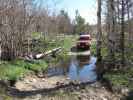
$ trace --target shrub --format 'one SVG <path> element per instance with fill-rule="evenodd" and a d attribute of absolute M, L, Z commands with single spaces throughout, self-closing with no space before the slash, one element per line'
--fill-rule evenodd
<path fill-rule="evenodd" d="M 0 78 L 6 80 L 16 80 L 22 77 L 24 77 L 22 76 L 28 72 L 29 71 L 23 68 L 12 65 L 8 64 L 5 64 L 0 66 L 1 69 L 0 74 Z"/>
<path fill-rule="evenodd" d="M 0 70 L 1 68 L 0 74 L 0 78 L 6 80 L 4 79 L 9 80 L 16 80 L 22 77 L 28 73 L 28 72 L 32 71 L 36 72 L 44 70 L 48 67 L 48 65 L 45 61 L 41 60 L 37 61 L 33 61 L 33 63 L 27 62 L 23 60 L 15 60 L 11 62 L 7 62 L 5 63 L 0 65 Z"/>

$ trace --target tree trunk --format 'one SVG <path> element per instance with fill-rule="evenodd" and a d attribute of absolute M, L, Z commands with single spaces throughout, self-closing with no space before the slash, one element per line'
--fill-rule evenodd
<path fill-rule="evenodd" d="M 97 52 L 98 62 L 101 62 L 102 60 L 101 52 L 102 38 L 102 31 L 101 26 L 102 28 L 101 23 L 101 10 L 102 12 L 101 6 L 101 2 L 103 1 L 99 0 L 98 1 L 98 6 L 97 19 L 97 23 L 98 21 L 97 26 Z"/>
<path fill-rule="evenodd" d="M 121 40 L 120 38 L 121 42 L 120 40 L 121 46 L 121 63 L 124 67 L 125 63 L 125 52 L 124 47 L 125 49 L 125 43 L 124 45 L 125 39 L 124 40 L 125 36 L 125 33 L 124 35 L 125 29 L 124 23 L 125 17 L 125 12 L 124 14 L 125 10 L 125 6 L 124 1 L 126 0 L 122 0 L 122 2 L 121 7 L 122 5 L 121 9 L 122 7 L 121 18 Z"/>
<path fill-rule="evenodd" d="M 108 37 L 108 53 L 109 59 L 111 66 L 114 66 L 115 64 L 115 13 L 114 0 L 108 0 L 107 2 L 108 8 L 107 23 L 108 35 L 107 39 Z"/>
<path fill-rule="evenodd" d="M 127 1 L 127 11 L 128 23 L 128 32 L 129 36 L 128 34 L 129 43 L 131 44 L 132 42 L 132 38 L 131 27 L 130 14 L 130 6 L 129 8 L 131 1 L 129 1 L 131 0 Z"/>
<path fill-rule="evenodd" d="M 104 77 L 102 77 L 103 75 L 104 67 L 102 61 L 101 49 L 102 45 L 102 29 L 101 22 L 101 18 L 102 6 L 101 8 L 102 4 L 102 0 L 98 0 L 98 6 L 97 19 L 97 23 L 98 21 L 97 26 L 97 66 L 96 70 L 98 77 L 97 79 L 100 80 Z"/>

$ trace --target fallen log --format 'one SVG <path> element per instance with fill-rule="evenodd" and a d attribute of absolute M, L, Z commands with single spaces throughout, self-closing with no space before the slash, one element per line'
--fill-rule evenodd
<path fill-rule="evenodd" d="M 26 60 L 30 61 L 36 59 L 41 59 L 48 55 L 55 55 L 57 53 L 61 52 L 62 48 L 60 47 L 54 49 L 47 51 L 47 52 L 34 55 L 30 55 L 25 57 Z"/>

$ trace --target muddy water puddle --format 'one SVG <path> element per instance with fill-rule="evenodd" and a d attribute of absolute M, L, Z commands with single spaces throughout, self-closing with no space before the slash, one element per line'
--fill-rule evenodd
<path fill-rule="evenodd" d="M 65 85 L 70 83 L 71 82 L 85 83 L 88 82 L 95 82 L 97 78 L 96 72 L 95 71 L 96 67 L 95 62 L 96 64 L 96 58 L 94 57 L 90 57 L 89 63 L 85 64 L 81 66 L 79 66 L 79 64 L 77 60 L 72 60 L 70 64 L 67 68 L 62 66 L 58 67 L 48 68 L 46 73 L 45 71 L 44 77 L 40 78 L 34 75 L 28 76 L 27 75 L 24 79 L 17 82 L 16 81 L 15 87 L 21 91 L 25 91 L 36 90 L 47 88 L 46 89 L 54 88 L 60 85 Z"/>
<path fill-rule="evenodd" d="M 47 76 L 49 77 L 56 76 L 64 75 L 68 78 L 66 79 L 70 79 L 72 81 L 86 82 L 90 81 L 91 82 L 96 81 L 97 77 L 95 69 L 96 69 L 96 64 L 95 66 L 96 62 L 96 58 L 95 57 L 91 57 L 89 63 L 82 66 L 79 66 L 78 61 L 76 60 L 72 60 L 70 64 L 71 65 L 67 67 L 67 69 L 62 66 L 62 67 L 49 68 L 47 72 Z"/>

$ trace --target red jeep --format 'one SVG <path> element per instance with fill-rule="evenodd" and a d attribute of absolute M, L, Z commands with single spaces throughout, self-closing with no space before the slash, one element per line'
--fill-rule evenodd
<path fill-rule="evenodd" d="M 80 35 L 80 36 L 77 41 L 77 45 L 76 45 L 78 49 L 87 50 L 91 49 L 90 48 L 91 42 L 91 38 L 89 34 L 84 34 L 86 35 Z"/>

